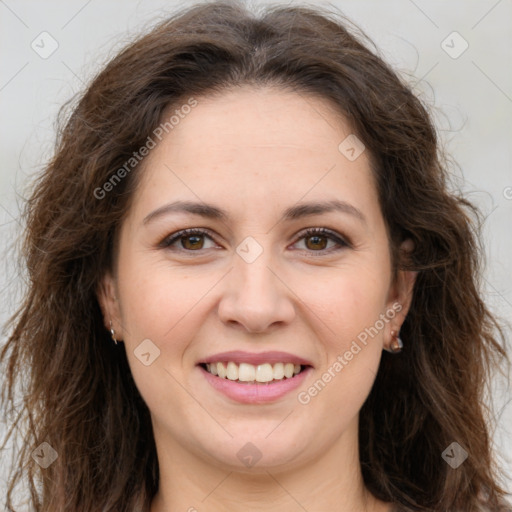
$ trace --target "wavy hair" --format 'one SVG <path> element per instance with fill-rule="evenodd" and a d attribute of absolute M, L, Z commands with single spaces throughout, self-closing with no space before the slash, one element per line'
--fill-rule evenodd
<path fill-rule="evenodd" d="M 412 92 L 412 87 L 385 62 L 369 40 L 341 15 L 309 6 L 273 6 L 256 15 L 239 2 L 211 2 L 187 8 L 162 22 L 119 52 L 92 81 L 76 102 L 62 108 L 55 154 L 34 181 L 22 215 L 26 225 L 20 248 L 27 275 L 27 288 L 20 306 L 8 322 L 8 336 L 0 358 L 6 370 L 2 395 L 4 411 L 13 419 L 8 436 L 23 436 L 11 471 L 6 507 L 13 512 L 15 488 L 25 481 L 34 511 L 114 512 L 147 509 L 159 486 L 159 473 L 150 416 L 132 378 L 123 344 L 114 346 L 105 327 L 97 297 L 100 279 L 115 263 L 115 239 L 136 189 L 141 167 L 140 162 L 102 198 L 98 192 L 162 122 L 163 113 L 193 97 L 200 98 L 245 85 L 280 88 L 329 99 L 368 148 L 396 268 L 418 271 L 411 308 L 400 333 L 407 344 L 400 356 L 383 355 L 375 383 L 360 412 L 360 459 L 365 485 L 378 499 L 396 503 L 406 511 L 497 511 L 504 503 L 505 490 L 498 484 L 500 476 L 491 446 L 490 415 L 484 397 L 492 372 L 508 357 L 502 328 L 483 302 L 480 281 L 483 252 L 480 241 L 481 216 L 461 193 L 450 191 L 449 169 L 428 107 Z M 59 457 L 44 471 L 33 461 L 29 454 L 44 440 L 54 448 Z M 455 470 L 444 461 L 441 454 L 454 440 L 468 452 L 469 458 Z M 397 248 L 406 237 L 415 241 L 409 261 L 402 261 Z"/>

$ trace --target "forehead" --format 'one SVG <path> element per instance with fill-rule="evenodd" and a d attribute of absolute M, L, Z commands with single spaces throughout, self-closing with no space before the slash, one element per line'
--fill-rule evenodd
<path fill-rule="evenodd" d="M 230 202 L 242 214 L 252 201 L 257 202 L 259 207 L 286 206 L 303 198 L 308 200 L 329 199 L 339 199 L 373 203 L 376 198 L 368 155 L 364 152 L 355 160 L 348 159 L 340 149 L 340 144 L 352 134 L 351 128 L 329 100 L 280 89 L 247 87 L 222 93 L 211 97 L 196 97 L 197 104 L 179 117 L 174 115 L 175 122 L 143 163 L 141 182 L 134 203 L 142 216 L 147 203 L 158 204 L 174 199 L 214 202 L 212 198 Z M 175 105 L 164 117 L 164 123 L 181 107 Z"/>
<path fill-rule="evenodd" d="M 183 148 L 197 151 L 197 156 L 213 150 L 227 154 L 231 153 L 235 159 L 241 146 L 248 151 L 262 149 L 272 152 L 286 150 L 299 154 L 306 152 L 324 152 L 328 145 L 337 150 L 339 138 L 350 133 L 350 128 L 329 100 L 284 89 L 246 87 L 241 89 L 225 91 L 214 96 L 198 98 L 196 107 L 172 129 L 172 137 L 167 137 L 167 142 L 174 146 L 176 155 Z"/>

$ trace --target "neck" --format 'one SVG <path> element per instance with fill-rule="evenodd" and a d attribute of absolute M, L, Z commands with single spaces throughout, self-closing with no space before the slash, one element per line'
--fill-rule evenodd
<path fill-rule="evenodd" d="M 327 447 L 324 453 L 302 465 L 263 467 L 256 466 L 244 470 L 230 466 L 225 466 L 207 460 L 198 454 L 193 454 L 179 443 L 168 438 L 155 426 L 155 437 L 159 459 L 160 479 L 159 490 L 151 506 L 151 512 L 217 512 L 221 510 L 232 512 L 252 511 L 279 512 L 286 510 L 307 510 L 311 512 L 330 510 L 338 512 L 383 512 L 389 510 L 387 504 L 376 499 L 365 489 L 360 468 L 357 439 L 357 420 L 338 440 L 335 444 Z"/>

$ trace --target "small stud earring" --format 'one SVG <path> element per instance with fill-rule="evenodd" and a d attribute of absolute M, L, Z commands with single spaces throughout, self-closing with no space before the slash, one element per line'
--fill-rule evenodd
<path fill-rule="evenodd" d="M 114 332 L 112 321 L 110 321 L 110 330 L 111 336 L 116 345 L 119 343 L 115 337 L 115 330 Z"/>
<path fill-rule="evenodd" d="M 389 348 L 385 347 L 383 349 L 387 351 L 394 354 L 401 352 L 404 345 L 400 337 L 398 332 L 394 330 L 391 331 L 392 340 Z"/>

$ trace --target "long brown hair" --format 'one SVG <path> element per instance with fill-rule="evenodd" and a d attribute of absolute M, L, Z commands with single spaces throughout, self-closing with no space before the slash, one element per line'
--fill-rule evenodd
<path fill-rule="evenodd" d="M 195 6 L 168 19 L 124 49 L 95 78 L 70 112 L 63 108 L 55 155 L 34 182 L 24 213 L 26 225 L 22 249 L 28 284 L 23 302 L 8 324 L 9 336 L 0 358 L 6 370 L 2 396 L 6 414 L 13 418 L 12 432 L 20 431 L 23 440 L 11 477 L 6 507 L 13 511 L 12 494 L 20 482 L 28 482 L 32 507 L 38 512 L 73 511 L 133 511 L 149 505 L 159 486 L 159 473 L 149 412 L 132 379 L 123 345 L 112 344 L 96 297 L 100 279 L 115 262 L 114 240 L 134 194 L 141 165 L 137 164 L 105 191 L 104 184 L 143 146 L 169 109 L 188 100 L 244 85 L 281 87 L 331 100 L 369 150 L 396 267 L 418 271 L 411 309 L 400 332 L 407 347 L 399 356 L 384 353 L 373 389 L 360 412 L 360 457 L 365 485 L 378 499 L 402 504 L 407 511 L 497 511 L 504 495 L 491 447 L 489 415 L 484 403 L 486 384 L 500 361 L 507 360 L 503 332 L 483 301 L 480 289 L 481 255 L 478 211 L 459 193 L 449 192 L 449 174 L 428 109 L 397 74 L 368 46 L 369 41 L 339 14 L 303 6 L 273 7 L 256 16 L 239 2 L 213 2 Z M 44 441 L 59 455 L 50 466 L 42 470 L 29 456 Z M 456 441 L 470 456 L 455 470 L 442 459 L 442 452 Z M 415 245 L 410 262 L 401 261 L 396 248 L 408 237 Z M 24 395 L 18 411 L 17 390 Z"/>

